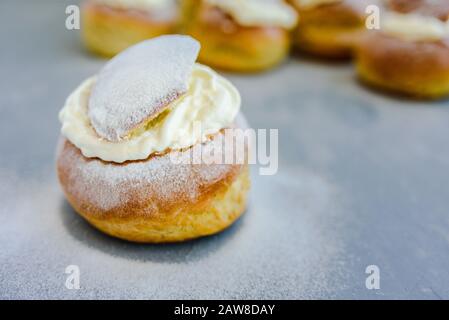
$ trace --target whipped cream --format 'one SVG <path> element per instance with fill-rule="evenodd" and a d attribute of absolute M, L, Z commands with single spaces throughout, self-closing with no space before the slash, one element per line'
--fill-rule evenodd
<path fill-rule="evenodd" d="M 342 0 L 294 0 L 294 4 L 295 3 L 297 7 L 304 9 L 309 9 L 317 7 L 322 5 L 338 3 L 344 1 Z"/>
<path fill-rule="evenodd" d="M 143 11 L 151 9 L 159 9 L 170 6 L 174 4 L 174 0 L 92 0 L 96 3 L 107 5 L 115 8 L 143 10 Z"/>
<path fill-rule="evenodd" d="M 195 64 L 189 82 L 188 92 L 170 104 L 166 115 L 152 126 L 139 129 L 127 139 L 116 142 L 111 142 L 99 137 L 92 127 L 87 112 L 89 96 L 97 77 L 92 77 L 84 81 L 68 98 L 64 107 L 59 114 L 59 118 L 62 123 L 62 134 L 79 149 L 85 157 L 96 157 L 106 161 L 121 163 L 130 160 L 140 160 L 148 158 L 151 154 L 164 151 L 168 149 L 183 149 L 207 140 L 208 136 L 232 125 L 240 109 L 241 99 L 238 91 L 230 82 L 206 66 Z M 199 123 L 201 130 L 197 130 Z"/>
<path fill-rule="evenodd" d="M 449 22 L 444 22 L 434 17 L 415 14 L 401 14 L 393 12 L 386 14 L 381 23 L 381 31 L 386 34 L 409 41 L 437 41 L 445 38 L 449 36 Z"/>
<path fill-rule="evenodd" d="M 276 26 L 288 29 L 292 28 L 297 24 L 298 18 L 296 11 L 292 7 L 280 0 L 206 0 L 207 3 L 218 8 L 231 15 L 235 19 L 237 23 L 243 26 Z"/>

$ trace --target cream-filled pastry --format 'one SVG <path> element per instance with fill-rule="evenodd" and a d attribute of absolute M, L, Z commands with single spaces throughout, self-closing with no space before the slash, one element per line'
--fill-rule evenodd
<path fill-rule="evenodd" d="M 434 16 L 426 16 L 419 13 L 410 13 L 406 14 L 391 12 L 383 16 L 380 30 L 369 32 L 358 45 L 356 61 L 359 77 L 366 83 L 375 87 L 420 98 L 435 99 L 449 95 L 449 22 L 441 20 Z"/>
<path fill-rule="evenodd" d="M 165 34 L 175 33 L 179 25 L 179 21 L 180 15 L 175 0 L 85 0 L 82 7 L 82 34 L 85 45 L 92 52 L 108 57 L 113 56 L 130 46 L 144 40 Z"/>
<path fill-rule="evenodd" d="M 296 48 L 305 53 L 324 58 L 348 58 L 352 56 L 353 49 L 360 35 L 365 29 L 365 24 L 367 16 L 366 11 L 367 7 L 371 5 L 377 5 L 382 8 L 380 0 L 290 0 L 290 2 L 296 9 L 300 16 L 299 24 L 293 33 L 293 41 Z"/>
<path fill-rule="evenodd" d="M 139 242 L 170 242 L 191 239 L 216 233 L 231 225 L 245 210 L 247 192 L 250 184 L 247 162 L 247 141 L 242 149 L 226 143 L 226 132 L 246 125 L 239 112 L 241 101 L 237 89 L 227 80 L 208 67 L 195 63 L 200 45 L 190 37 L 172 35 L 145 41 L 124 51 L 111 60 L 97 75 L 86 80 L 70 95 L 60 114 L 62 125 L 62 136 L 57 158 L 57 169 L 60 182 L 67 199 L 76 211 L 93 225 L 107 234 L 127 240 Z M 230 163 L 222 160 L 229 156 L 237 161 Z"/>
<path fill-rule="evenodd" d="M 281 0 L 184 0 L 184 31 L 199 40 L 202 45 L 199 59 L 202 63 L 223 69 L 240 72 L 249 72 L 266 70 L 282 62 L 288 53 L 290 46 L 289 32 L 296 26 L 298 18 L 297 14 L 293 8 Z"/>

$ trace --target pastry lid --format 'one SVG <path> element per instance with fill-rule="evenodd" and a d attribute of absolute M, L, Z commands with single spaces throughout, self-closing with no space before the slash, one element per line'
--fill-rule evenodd
<path fill-rule="evenodd" d="M 88 103 L 88 115 L 92 125 L 99 136 L 110 141 L 118 141 L 127 137 L 131 131 L 155 118 L 168 107 L 170 103 L 186 92 L 188 87 L 188 81 L 199 52 L 200 46 L 199 42 L 188 36 L 176 35 L 167 35 L 144 41 L 127 49 L 110 60 L 99 73 Z"/>

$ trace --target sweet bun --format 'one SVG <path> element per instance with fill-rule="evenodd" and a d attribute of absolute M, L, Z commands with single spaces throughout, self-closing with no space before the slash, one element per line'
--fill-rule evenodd
<path fill-rule="evenodd" d="M 154 155 L 143 161 L 132 161 L 120 164 L 84 157 L 78 148 L 64 139 L 57 158 L 57 170 L 60 183 L 67 199 L 74 209 L 91 224 L 103 232 L 112 236 L 135 242 L 147 242 L 154 243 L 183 241 L 213 234 L 227 228 L 244 213 L 246 206 L 246 197 L 250 185 L 248 165 L 240 165 L 172 164 L 170 157 L 185 158 L 191 156 L 190 149 L 182 151 L 169 151 L 173 154 Z M 223 138 L 221 133 L 202 146 L 196 146 L 194 152 L 198 152 L 202 149 L 216 148 Z"/>
<path fill-rule="evenodd" d="M 190 37 L 173 35 L 145 41 L 130 48 L 110 60 L 97 76 L 87 79 L 70 95 L 60 114 L 62 136 L 57 155 L 57 173 L 66 198 L 75 210 L 91 224 L 107 234 L 129 241 L 154 243 L 183 241 L 216 233 L 228 227 L 245 211 L 249 183 L 248 153 L 249 141 L 243 138 L 243 144 L 234 143 L 236 130 L 248 128 L 240 112 L 240 95 L 232 84 L 209 68 L 195 63 L 199 48 L 198 43 Z M 202 125 L 199 131 L 195 129 L 197 124 Z"/>
<path fill-rule="evenodd" d="M 333 1 L 327 0 L 314 1 L 312 6 L 309 1 L 299 0 L 291 0 L 291 2 L 298 12 L 300 17 L 297 28 L 293 32 L 294 46 L 302 52 L 319 57 L 335 59 L 344 59 L 352 56 L 354 47 L 361 33 L 365 28 L 366 15 L 365 11 L 368 5 L 379 4 L 379 1 L 367 0 L 337 0 Z"/>
<path fill-rule="evenodd" d="M 449 94 L 449 43 L 445 41 L 419 42 L 414 42 L 398 39 L 378 32 L 374 32 L 366 36 L 359 44 L 356 56 L 357 71 L 361 80 L 374 87 L 419 98 L 430 99 L 440 98 Z"/>
<path fill-rule="evenodd" d="M 240 22 L 232 15 L 222 8 L 203 0 L 193 4 L 185 5 L 185 17 L 184 31 L 188 34 L 200 41 L 202 48 L 199 57 L 199 62 L 221 69 L 239 72 L 255 72 L 269 69 L 281 63 L 289 53 L 290 43 L 289 27 L 271 24 L 255 23 L 247 25 Z M 288 6 L 289 13 L 295 15 L 294 11 Z"/>
<path fill-rule="evenodd" d="M 111 57 L 130 46 L 144 40 L 166 34 L 174 33 L 178 27 L 179 21 L 179 16 L 175 6 L 167 6 L 167 8 L 151 10 L 143 9 L 128 8 L 124 6 L 110 6 L 107 1 L 101 0 L 87 0 L 83 3 L 82 10 L 82 36 L 85 46 L 91 51 L 99 55 L 107 57 Z"/>
<path fill-rule="evenodd" d="M 386 14 L 382 21 L 380 30 L 367 32 L 357 46 L 356 63 L 359 78 L 365 83 L 374 87 L 423 99 L 436 99 L 449 95 L 449 22 L 445 19 L 440 19 L 448 14 L 449 6 L 448 1 L 426 1 L 412 1 L 408 4 L 402 1 L 390 1 L 390 8 L 395 9 Z"/>
<path fill-rule="evenodd" d="M 387 4 L 389 9 L 396 12 L 401 13 L 415 13 L 427 16 L 432 16 L 444 21 L 449 18 L 449 0 L 387 0 Z"/>

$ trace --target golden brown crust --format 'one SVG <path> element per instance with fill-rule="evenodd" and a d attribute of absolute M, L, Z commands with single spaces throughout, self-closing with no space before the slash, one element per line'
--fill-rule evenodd
<path fill-rule="evenodd" d="M 113 216 L 102 218 L 98 218 L 92 215 L 87 211 L 77 208 L 76 203 L 67 198 L 76 211 L 82 216 L 92 225 L 107 234 L 128 241 L 144 243 L 159 243 L 180 242 L 210 235 L 220 232 L 229 227 L 246 211 L 247 191 L 250 186 L 248 168 L 245 166 L 245 170 L 241 171 L 230 184 L 222 183 L 221 188 L 217 189 L 215 193 L 209 195 L 209 197 L 200 202 L 171 211 L 166 211 L 155 217 L 149 218 L 140 216 L 136 216 L 131 219 L 125 219 Z"/>
<path fill-rule="evenodd" d="M 181 241 L 215 233 L 229 226 L 243 213 L 246 205 L 246 196 L 249 186 L 248 167 L 244 164 L 178 164 L 171 161 L 170 156 L 177 152 L 181 158 L 188 154 L 191 148 L 183 151 L 173 151 L 160 155 L 155 155 L 143 161 L 133 161 L 121 164 L 110 163 L 84 157 L 77 147 L 63 139 L 57 159 L 57 168 L 58 176 L 66 197 L 75 210 L 97 228 L 109 234 L 126 240 L 142 242 L 164 242 Z M 222 142 L 223 135 L 221 132 L 205 145 Z"/>
<path fill-rule="evenodd" d="M 301 51 L 321 57 L 330 58 L 349 58 L 352 54 L 354 46 L 364 28 L 365 20 L 366 16 L 365 11 L 366 6 L 379 3 L 377 1 L 367 0 L 345 0 L 343 1 L 305 9 L 297 6 L 294 1 L 292 3 L 297 10 L 300 16 L 299 24 L 293 34 L 294 44 Z"/>
<path fill-rule="evenodd" d="M 438 98 L 449 94 L 449 45 L 447 41 L 429 42 L 415 42 L 407 41 L 386 35 L 380 32 L 373 32 L 366 35 L 359 45 L 357 51 L 357 68 L 361 79 L 371 85 L 393 91 L 423 98 Z"/>
<path fill-rule="evenodd" d="M 202 46 L 199 57 L 199 61 L 217 68 L 240 72 L 250 72 L 266 70 L 282 62 L 288 54 L 290 46 L 289 32 L 281 27 L 265 26 L 249 27 L 239 25 L 232 17 L 221 10 L 203 2 L 193 9 L 189 7 L 189 21 L 184 27 L 186 33 L 192 36 L 201 42 Z"/>
<path fill-rule="evenodd" d="M 167 17 L 163 19 L 157 18 L 157 11 L 153 15 L 149 12 L 142 12 L 138 10 L 128 10 L 109 7 L 105 5 L 95 3 L 94 1 L 89 0 L 83 3 L 82 12 L 82 34 L 84 42 L 88 49 L 95 53 L 108 57 L 113 56 L 130 46 L 144 40 L 165 34 L 173 33 L 178 26 L 177 14 L 163 14 Z"/>

